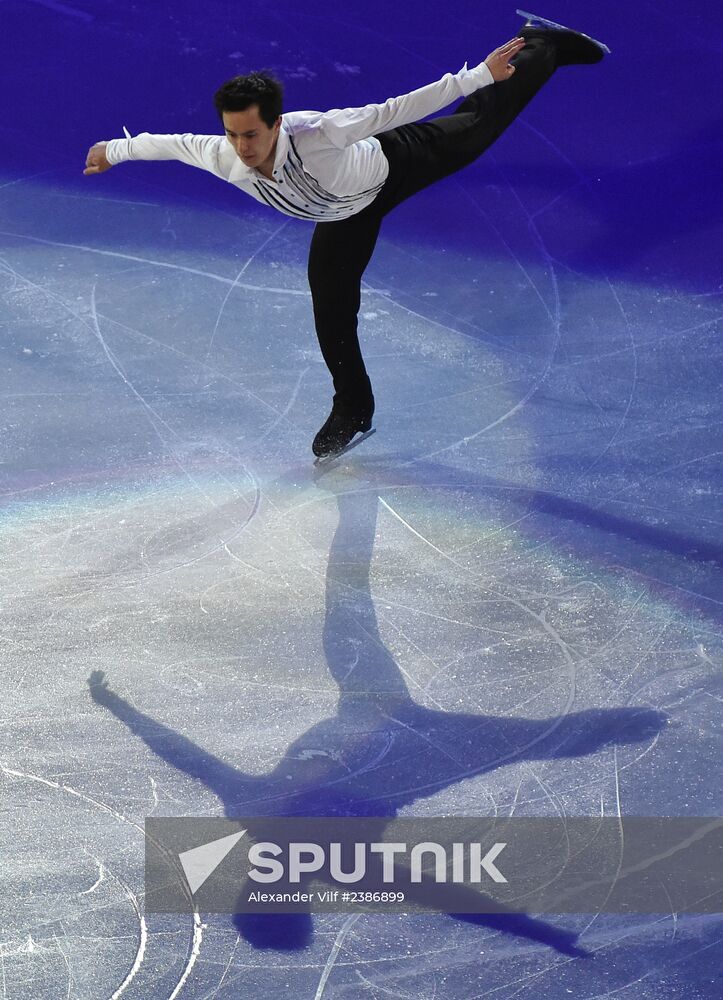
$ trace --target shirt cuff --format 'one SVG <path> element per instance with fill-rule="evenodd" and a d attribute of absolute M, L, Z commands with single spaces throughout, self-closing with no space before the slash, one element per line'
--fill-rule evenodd
<path fill-rule="evenodd" d="M 130 140 L 126 139 L 114 139 L 107 142 L 105 149 L 105 157 L 112 166 L 123 161 L 130 159 Z"/>
<path fill-rule="evenodd" d="M 465 97 L 477 90 L 494 83 L 494 80 L 488 66 L 483 62 L 469 70 L 466 62 L 457 75 L 457 79 Z"/>

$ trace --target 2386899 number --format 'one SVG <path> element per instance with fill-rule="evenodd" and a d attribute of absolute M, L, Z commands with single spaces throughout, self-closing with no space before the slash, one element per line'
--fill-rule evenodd
<path fill-rule="evenodd" d="M 391 903 L 403 902 L 405 898 L 404 892 L 398 891 L 383 891 L 373 892 L 352 891 L 343 893 L 343 900 L 352 903 L 382 903 L 393 902 Z"/>

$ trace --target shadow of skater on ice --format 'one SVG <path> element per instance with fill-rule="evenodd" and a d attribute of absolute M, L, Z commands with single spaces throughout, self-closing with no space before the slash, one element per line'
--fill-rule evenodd
<path fill-rule="evenodd" d="M 90 693 L 168 764 L 203 782 L 221 801 L 226 817 L 283 816 L 379 817 L 380 834 L 399 811 L 456 783 L 490 771 L 504 763 L 591 755 L 608 744 L 638 743 L 649 739 L 661 730 L 666 716 L 656 711 L 634 708 L 588 710 L 544 719 L 527 719 L 445 711 L 420 705 L 411 694 L 405 676 L 380 637 L 369 581 L 379 501 L 374 490 L 335 489 L 327 480 L 323 486 L 334 493 L 340 514 L 326 570 L 326 602 L 323 643 L 327 666 L 339 689 L 337 714 L 318 722 L 293 742 L 271 772 L 260 776 L 247 774 L 136 709 L 109 687 L 101 671 L 89 677 Z M 307 946 L 314 932 L 310 913 L 292 914 L 238 914 L 233 918 L 241 935 L 254 947 L 292 950 Z M 575 935 L 536 918 L 517 913 L 455 914 L 454 904 L 460 900 L 459 888 L 449 887 L 450 916 L 543 943 L 567 955 L 587 954 L 575 944 Z"/>

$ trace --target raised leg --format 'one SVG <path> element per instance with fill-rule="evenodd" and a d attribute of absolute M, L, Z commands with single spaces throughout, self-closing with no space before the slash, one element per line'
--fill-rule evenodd
<path fill-rule="evenodd" d="M 510 78 L 477 91 L 464 100 L 452 115 L 437 118 L 425 123 L 406 125 L 377 136 L 390 163 L 390 177 L 379 197 L 385 213 L 416 192 L 470 164 L 495 142 L 554 73 L 556 66 L 556 47 L 549 32 L 532 32 L 527 36 L 527 29 L 522 29 L 528 43 L 512 61 L 517 70 Z"/>

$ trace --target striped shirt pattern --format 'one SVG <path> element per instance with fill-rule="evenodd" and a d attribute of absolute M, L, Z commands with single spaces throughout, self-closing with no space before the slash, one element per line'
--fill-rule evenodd
<path fill-rule="evenodd" d="M 260 175 L 255 182 L 255 189 L 266 203 L 284 213 L 298 218 L 319 221 L 331 221 L 355 215 L 372 202 L 383 186 L 383 182 L 368 190 L 345 196 L 336 196 L 325 190 L 312 175 L 305 171 L 304 164 L 294 141 L 290 137 L 289 154 L 283 166 L 281 182 L 270 181 Z M 282 193 L 281 186 L 285 185 Z"/>

